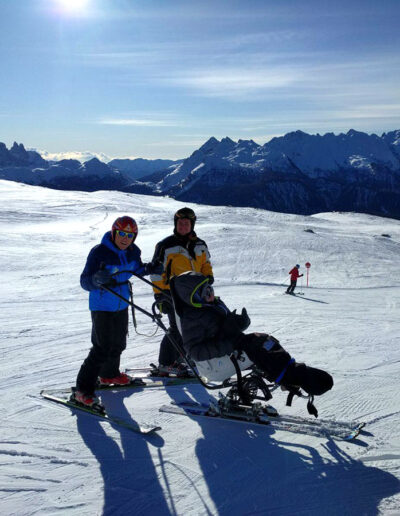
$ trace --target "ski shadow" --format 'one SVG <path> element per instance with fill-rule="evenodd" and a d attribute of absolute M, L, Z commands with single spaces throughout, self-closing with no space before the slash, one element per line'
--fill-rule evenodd
<path fill-rule="evenodd" d="M 93 513 L 109 516 L 126 516 L 126 514 L 171 516 L 176 513 L 170 511 L 165 495 L 159 481 L 159 476 L 149 450 L 149 446 L 160 448 L 164 445 L 164 441 L 159 435 L 155 434 L 148 436 L 136 434 L 116 424 L 106 423 L 99 419 L 77 412 L 77 428 L 84 442 L 98 462 L 104 485 L 103 507 L 100 514 L 93 508 Z M 103 392 L 102 397 L 107 408 L 107 398 L 112 397 L 112 414 L 129 422 L 134 421 L 124 405 L 124 398 L 133 395 L 133 391 Z M 106 430 L 108 425 L 119 432 L 120 442 L 109 435 Z M 96 478 L 89 478 L 90 482 L 96 481 Z"/>
<path fill-rule="evenodd" d="M 296 294 L 294 294 L 294 297 L 305 300 L 318 303 L 325 304 L 329 304 L 329 303 L 324 301 L 310 298 L 306 297 L 302 295 Z"/>
<path fill-rule="evenodd" d="M 316 450 L 322 439 L 305 437 L 303 441 L 296 433 L 277 432 L 272 428 L 255 426 L 250 424 L 195 417 L 190 418 L 201 427 L 202 435 L 196 442 L 195 451 L 209 494 L 214 506 L 211 510 L 205 505 L 197 514 L 209 514 L 222 516 L 270 515 L 336 516 L 340 514 L 349 516 L 378 515 L 381 501 L 400 492 L 400 481 L 393 475 L 378 468 L 364 465 L 341 448 L 355 445 L 330 440 L 321 442 L 325 452 L 323 456 Z M 184 401 L 190 398 L 200 402 L 208 402 L 208 391 L 190 385 L 186 393 L 171 392 L 167 393 L 177 401 Z M 360 446 L 366 446 L 365 434 L 356 442 Z M 306 441 L 314 445 L 301 444 Z M 194 496 L 193 492 L 186 496 Z"/>

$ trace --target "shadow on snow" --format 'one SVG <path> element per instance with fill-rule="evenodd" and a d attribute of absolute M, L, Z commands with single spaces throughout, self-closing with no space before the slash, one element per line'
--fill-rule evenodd
<path fill-rule="evenodd" d="M 136 435 L 130 431 L 117 425 L 112 425 L 120 434 L 120 447 L 113 437 L 107 435 L 101 424 L 101 420 L 77 412 L 77 428 L 83 440 L 99 463 L 104 483 L 104 495 L 103 516 L 150 515 L 168 515 L 172 514 L 169 509 L 159 479 L 160 474 L 149 452 L 149 446 L 162 447 L 165 441 L 156 433 L 150 436 Z M 125 397 L 133 395 L 133 391 L 107 392 L 106 397 L 112 396 L 112 414 L 132 422 L 132 417 L 126 409 L 123 401 Z M 85 480 L 90 484 L 94 479 Z"/>
<path fill-rule="evenodd" d="M 195 450 L 209 494 L 218 512 L 211 512 L 207 506 L 199 506 L 196 514 L 228 516 L 261 515 L 274 515 L 335 516 L 339 514 L 348 516 L 377 515 L 380 502 L 385 498 L 400 493 L 400 481 L 394 476 L 376 467 L 369 467 L 354 459 L 341 448 L 351 446 L 368 446 L 361 439 L 349 444 L 326 440 L 321 446 L 321 441 L 315 437 L 315 446 L 301 444 L 295 434 L 280 432 L 278 438 L 274 437 L 275 431 L 271 428 L 219 420 L 191 417 L 201 428 L 203 436 L 195 443 Z M 198 401 L 206 403 L 211 393 L 198 386 L 190 386 L 184 391 L 177 389 L 168 389 L 168 394 L 176 401 L 187 401 L 192 399 L 188 394 Z M 325 451 L 324 458 L 317 452 L 320 445 Z M 176 415 L 177 421 L 184 416 Z"/>

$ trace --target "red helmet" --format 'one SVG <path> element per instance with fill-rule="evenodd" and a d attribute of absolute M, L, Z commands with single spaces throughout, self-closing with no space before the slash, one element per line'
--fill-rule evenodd
<path fill-rule="evenodd" d="M 112 226 L 112 241 L 115 237 L 116 230 L 122 231 L 127 233 L 131 233 L 134 235 L 132 243 L 136 239 L 138 232 L 138 228 L 135 220 L 128 216 L 124 216 L 117 218 L 114 222 Z"/>

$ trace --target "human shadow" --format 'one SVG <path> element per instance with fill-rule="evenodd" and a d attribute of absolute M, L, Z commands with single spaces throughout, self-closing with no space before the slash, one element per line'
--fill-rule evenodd
<path fill-rule="evenodd" d="M 124 516 L 132 514 L 147 516 L 159 515 L 168 516 L 175 513 L 170 510 L 164 493 L 159 481 L 158 475 L 149 450 L 149 446 L 162 447 L 164 443 L 163 439 L 155 433 L 149 436 L 140 435 L 118 425 L 112 425 L 119 433 L 121 445 L 103 429 L 100 419 L 89 417 L 82 413 L 77 413 L 77 428 L 83 440 L 99 463 L 104 485 L 104 500 L 102 516 Z M 128 421 L 133 421 L 124 404 L 124 397 L 132 395 L 132 391 L 106 392 L 105 398 L 112 396 L 112 414 Z M 107 408 L 107 398 L 105 404 Z"/>
<path fill-rule="evenodd" d="M 395 476 L 378 468 L 364 465 L 361 461 L 355 460 L 332 440 L 326 441 L 323 445 L 325 452 L 323 456 L 317 451 L 322 441 L 316 438 L 315 447 L 305 444 L 293 433 L 275 432 L 273 428 L 257 426 L 247 423 L 192 417 L 201 428 L 203 436 L 196 442 L 195 451 L 213 505 L 212 509 L 206 502 L 198 513 L 225 516 L 262 515 L 275 515 L 279 516 L 294 515 L 314 516 L 327 515 L 365 516 L 379 515 L 379 503 L 385 498 L 400 493 L 400 481 Z M 197 387 L 192 387 L 184 393 L 169 392 L 170 396 L 183 401 L 190 397 L 205 402 L 210 395 Z M 360 446 L 365 446 L 364 436 L 357 441 Z M 310 443 L 310 439 L 305 436 L 304 440 Z"/>

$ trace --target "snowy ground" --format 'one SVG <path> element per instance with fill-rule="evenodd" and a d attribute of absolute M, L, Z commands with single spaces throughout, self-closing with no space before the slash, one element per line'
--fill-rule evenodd
<path fill-rule="evenodd" d="M 71 385 L 90 345 L 90 321 L 86 293 L 79 287 L 79 276 L 90 248 L 96 244 L 118 214 L 133 214 L 139 225 L 138 245 L 142 248 L 144 261 L 150 259 L 156 242 L 171 232 L 171 217 L 180 203 L 170 199 L 105 192 L 90 193 L 54 191 L 0 180 L 0 268 L 1 272 L 0 317 L 1 372 L 0 513 L 6 515 L 229 515 L 400 515 L 400 297 L 399 274 L 400 222 L 366 215 L 333 213 L 304 217 L 248 209 L 196 206 L 198 234 L 208 242 L 216 276 L 215 288 L 231 308 L 246 306 L 252 319 L 251 329 L 273 333 L 296 359 L 328 370 L 335 378 L 334 390 L 316 401 L 321 417 L 367 420 L 369 433 L 352 444 L 227 422 L 198 420 L 157 412 L 160 405 L 174 399 L 208 400 L 209 394 L 200 386 L 104 393 L 103 401 L 113 414 L 162 425 L 159 435 L 145 438 L 87 416 L 39 400 L 41 388 Z M 125 367 L 141 366 L 157 359 L 160 334 L 149 338 L 135 335 L 131 328 L 128 347 L 122 361 Z M 282 296 L 291 266 L 311 261 L 311 288 L 300 287 L 304 297 Z M 285 395 L 277 393 L 273 401 L 278 409 L 305 416 L 305 402 L 297 399 L 291 409 L 284 407 Z M 147 286 L 135 280 L 136 301 L 149 309 L 153 298 Z M 151 322 L 138 315 L 140 333 L 153 333 Z"/>

